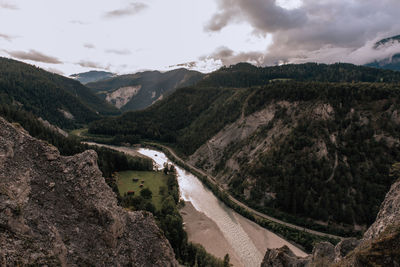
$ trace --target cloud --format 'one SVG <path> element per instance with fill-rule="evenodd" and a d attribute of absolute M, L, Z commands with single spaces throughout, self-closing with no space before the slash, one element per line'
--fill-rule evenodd
<path fill-rule="evenodd" d="M 245 20 L 249 22 L 254 27 L 264 32 L 274 32 L 281 29 L 285 29 L 299 27 L 305 24 L 307 20 L 306 14 L 300 9 L 287 10 L 277 5 L 275 0 L 219 0 L 219 8 L 221 11 L 213 16 L 209 22 L 205 27 L 206 30 L 211 31 L 219 31 L 230 23 Z"/>
<path fill-rule="evenodd" d="M 99 69 L 109 70 L 111 66 L 110 65 L 106 66 L 105 66 L 100 63 L 91 61 L 82 60 L 76 63 L 76 65 L 78 65 L 82 67 L 90 68 Z"/>
<path fill-rule="evenodd" d="M 260 65 L 263 64 L 265 55 L 264 53 L 255 51 L 251 52 L 242 52 L 236 53 L 232 50 L 226 47 L 219 47 L 212 54 L 207 56 L 203 56 L 199 58 L 202 61 L 212 60 L 215 61 L 220 61 L 222 65 L 229 66 L 235 64 L 239 62 L 248 62 L 256 65 Z"/>
<path fill-rule="evenodd" d="M 116 18 L 128 16 L 135 15 L 147 8 L 149 7 L 146 4 L 142 3 L 130 3 L 127 7 L 110 11 L 104 14 L 104 17 L 107 18 Z"/>
<path fill-rule="evenodd" d="M 128 55 L 132 53 L 129 50 L 125 49 L 121 50 L 115 49 L 108 49 L 104 52 L 118 55 Z"/>
<path fill-rule="evenodd" d="M 30 49 L 29 52 L 19 51 L 5 51 L 6 53 L 15 58 L 23 60 L 28 60 L 52 64 L 63 64 L 60 60 L 55 57 L 49 56 L 35 50 Z"/>
<path fill-rule="evenodd" d="M 7 41 L 11 41 L 16 38 L 13 36 L 12 36 L 5 34 L 0 33 L 0 37 L 1 39 L 5 39 Z"/>
<path fill-rule="evenodd" d="M 4 1 L 0 1 L 0 8 L 8 9 L 13 10 L 17 10 L 19 9 L 16 5 L 8 3 L 9 2 Z"/>
<path fill-rule="evenodd" d="M 379 1 L 371 0 L 303 0 L 301 5 L 292 9 L 286 9 L 278 5 L 277 1 L 273 0 L 218 0 L 219 10 L 209 21 L 205 26 L 206 31 L 216 32 L 233 23 L 249 23 L 252 27 L 255 34 L 272 35 L 272 44 L 263 51 L 252 53 L 239 53 L 221 57 L 221 60 L 229 61 L 240 60 L 248 56 L 263 61 L 260 65 L 271 65 L 284 62 L 298 63 L 312 61 L 330 63 L 339 61 L 360 64 L 368 63 L 371 59 L 389 56 L 394 53 L 393 49 L 386 49 L 380 50 L 372 49 L 374 43 L 382 38 L 395 35 L 400 33 L 400 25 L 398 21 L 398 10 L 400 10 L 400 0 L 383 0 Z M 209 57 L 217 57 L 219 53 L 214 53 Z M 264 57 L 257 57 L 257 53 L 263 53 Z M 394 49 L 400 53 L 400 46 Z"/>
<path fill-rule="evenodd" d="M 96 46 L 90 43 L 85 43 L 83 46 L 88 49 L 94 49 L 95 47 Z"/>

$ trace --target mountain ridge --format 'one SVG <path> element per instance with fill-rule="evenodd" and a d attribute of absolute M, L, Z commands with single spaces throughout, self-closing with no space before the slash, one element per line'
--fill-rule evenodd
<path fill-rule="evenodd" d="M 144 109 L 159 100 L 170 94 L 178 88 L 195 84 L 199 80 L 204 76 L 200 72 L 192 71 L 183 68 L 174 70 L 165 72 L 155 71 L 148 71 L 131 74 L 122 75 L 94 83 L 88 83 L 87 86 L 99 96 L 118 107 L 123 111 Z"/>
<path fill-rule="evenodd" d="M 0 103 L 8 105 L 12 104 L 31 112 L 49 122 L 63 128 L 73 128 L 77 125 L 85 124 L 99 118 L 104 115 L 117 115 L 119 111 L 94 95 L 90 90 L 77 81 L 56 74 L 50 73 L 37 67 L 7 58 L 0 58 Z"/>

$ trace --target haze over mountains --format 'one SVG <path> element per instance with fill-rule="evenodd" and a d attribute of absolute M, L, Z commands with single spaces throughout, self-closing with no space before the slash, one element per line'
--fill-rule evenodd
<path fill-rule="evenodd" d="M 95 82 L 107 79 L 115 76 L 115 74 L 110 72 L 100 71 L 96 71 L 92 70 L 92 71 L 76 74 L 74 74 L 70 75 L 70 77 L 77 80 L 83 84 L 86 84 L 91 82 Z"/>
<path fill-rule="evenodd" d="M 399 35 L 387 38 L 381 40 L 375 44 L 374 49 L 378 51 L 385 49 L 393 49 L 394 51 L 390 57 L 384 59 L 376 60 L 373 62 L 366 64 L 366 66 L 393 70 L 400 71 L 400 35 Z"/>

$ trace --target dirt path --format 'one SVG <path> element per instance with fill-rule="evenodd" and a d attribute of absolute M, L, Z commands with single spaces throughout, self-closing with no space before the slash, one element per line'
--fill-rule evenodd
<path fill-rule="evenodd" d="M 333 169 L 332 173 L 328 179 L 328 180 L 325 181 L 325 183 L 327 183 L 331 181 L 334 177 L 336 169 L 338 165 L 338 155 L 336 151 L 335 156 L 335 160 Z"/>

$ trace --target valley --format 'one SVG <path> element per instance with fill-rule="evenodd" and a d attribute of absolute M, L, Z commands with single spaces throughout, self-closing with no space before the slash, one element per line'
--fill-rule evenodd
<path fill-rule="evenodd" d="M 33 74 L 59 86 L 67 86 L 63 94 L 81 103 L 69 105 L 63 102 L 67 97 L 54 96 L 50 91 L 39 92 L 48 101 L 53 98 L 61 104 L 54 111 L 43 109 L 34 95 L 37 89 L 22 83 L 17 92 L 10 91 L 6 84 L 15 82 L 19 63 L 11 61 L 2 86 L 0 115 L 16 125 L 21 125 L 33 136 L 44 140 L 57 147 L 63 156 L 71 156 L 93 148 L 98 154 L 97 163 L 106 183 L 114 192 L 119 205 L 133 212 L 145 211 L 152 214 L 180 264 L 191 266 L 200 261 L 206 266 L 227 266 L 227 261 L 236 266 L 258 266 L 277 251 L 282 255 L 306 261 L 315 256 L 316 244 L 333 244 L 339 246 L 350 237 L 359 237 L 375 219 L 386 193 L 397 178 L 389 174 L 393 164 L 400 162 L 399 73 L 345 64 L 308 64 L 261 68 L 243 63 L 216 71 L 185 87 L 173 87 L 169 93 L 145 109 L 122 113 L 104 113 L 104 109 L 93 104 L 106 105 L 104 99 L 122 107 L 141 92 L 144 85 L 131 82 L 120 84 L 119 76 L 112 77 L 119 89 L 107 93 L 103 100 L 97 99 L 96 92 L 87 90 L 74 94 L 82 85 L 26 67 Z M 179 79 L 188 80 L 186 71 L 178 70 L 163 82 L 173 84 L 178 72 Z M 174 168 L 163 168 L 165 162 L 174 163 Z M 152 172 L 154 161 L 162 172 Z M 149 73 L 139 73 L 136 77 L 140 80 Z M 90 116 L 83 120 L 80 111 Z M 106 86 L 109 80 L 98 81 Z M 152 90 L 151 99 L 158 96 Z"/>
<path fill-rule="evenodd" d="M 181 212 L 186 223 L 185 228 L 189 229 L 189 241 L 199 243 L 205 247 L 208 251 L 221 258 L 227 253 L 231 252 L 230 256 L 234 266 L 259 266 L 261 262 L 264 252 L 269 248 L 277 248 L 287 244 L 297 255 L 302 257 L 308 255 L 280 237 L 268 231 L 233 211 L 222 202 L 217 199 L 210 190 L 205 187 L 197 178 L 180 167 L 176 166 L 181 199 L 185 200 L 185 206 Z M 162 152 L 145 148 L 135 149 L 127 147 L 120 147 L 112 146 L 113 149 L 132 155 L 142 154 L 151 158 L 157 163 L 156 168 L 161 169 L 164 163 L 172 163 Z M 198 217 L 202 218 L 203 226 L 199 227 L 199 221 L 193 219 Z M 218 242 L 224 247 L 216 246 L 214 242 Z M 197 236 L 197 238 L 190 239 L 191 236 Z"/>
<path fill-rule="evenodd" d="M 87 267 L 400 267 L 400 47 L 399 0 L 371 1 L 353 0 L 216 0 L 54 1 L 50 0 L 32 1 L 0 0 L 0 78 L 0 266 Z"/>

